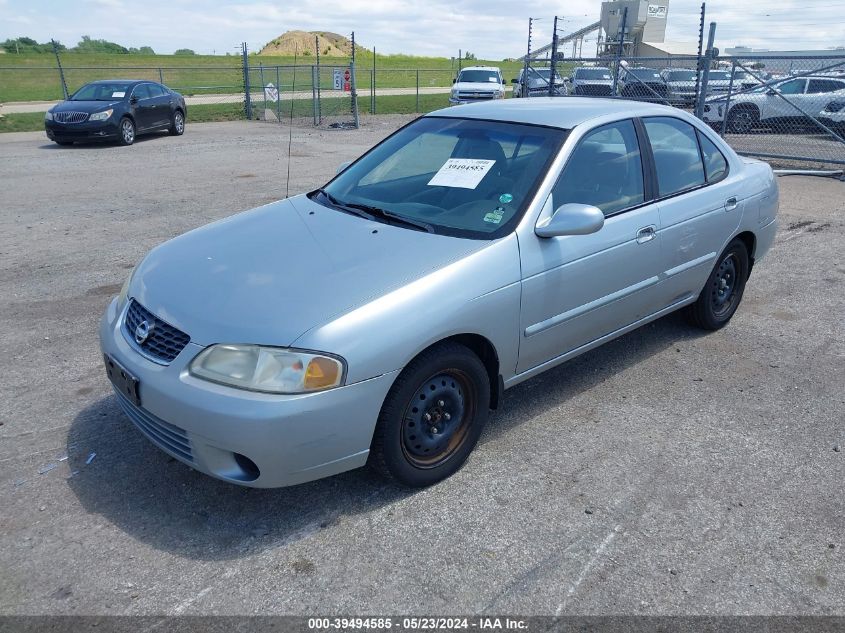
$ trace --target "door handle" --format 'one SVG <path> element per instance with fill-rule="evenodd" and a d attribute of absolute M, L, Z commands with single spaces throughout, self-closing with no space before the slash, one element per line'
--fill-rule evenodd
<path fill-rule="evenodd" d="M 654 239 L 656 235 L 654 226 L 647 226 L 649 227 L 644 227 L 638 230 L 636 239 L 637 243 L 642 244 L 646 243 Z"/>
<path fill-rule="evenodd" d="M 732 197 L 727 199 L 725 203 L 725 210 L 729 212 L 737 208 L 738 204 L 738 201 L 736 197 Z"/>

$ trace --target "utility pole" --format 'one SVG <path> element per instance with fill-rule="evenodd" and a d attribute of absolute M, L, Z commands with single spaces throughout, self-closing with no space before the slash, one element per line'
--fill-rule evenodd
<path fill-rule="evenodd" d="M 463 50 L 459 49 L 458 62 L 458 73 L 459 75 L 462 68 L 462 51 Z"/>
<path fill-rule="evenodd" d="M 714 44 L 716 28 L 716 22 L 711 22 L 709 31 L 707 48 L 705 52 L 705 66 L 702 72 L 701 85 L 701 92 L 696 103 L 695 116 L 700 119 L 703 115 L 703 110 L 709 78 L 710 68 L 712 61 L 718 54 L 714 49 Z M 725 116 L 728 116 L 726 111 Z"/>
<path fill-rule="evenodd" d="M 252 109 L 250 83 L 250 78 L 247 43 L 243 41 L 242 46 L 242 60 L 244 80 L 245 102 L 245 111 L 247 120 L 252 120 Z"/>
<path fill-rule="evenodd" d="M 522 76 L 522 81 L 520 85 L 520 89 L 522 93 L 520 96 L 525 97 L 530 96 L 526 87 L 528 80 L 528 72 L 530 60 L 532 38 L 533 18 L 529 18 L 527 51 Z"/>
<path fill-rule="evenodd" d="M 353 30 L 351 36 L 352 52 L 350 66 L 350 89 L 352 113 L 353 115 L 355 129 L 359 129 L 360 125 L 357 99 L 356 76 L 355 60 L 356 56 L 355 34 Z"/>
<path fill-rule="evenodd" d="M 698 57 L 697 61 L 695 90 L 696 102 L 698 104 L 701 82 L 701 75 L 703 62 L 702 57 L 703 49 L 703 45 L 706 3 L 703 2 L 701 6 L 700 21 L 698 44 Z"/>
<path fill-rule="evenodd" d="M 68 90 L 60 59 L 57 42 L 51 38 L 51 43 L 56 60 L 61 82 L 64 99 L 67 100 L 69 96 Z"/>
<path fill-rule="evenodd" d="M 618 40 L 616 62 L 616 69 L 614 75 L 612 93 L 615 97 L 617 93 L 618 80 L 620 65 L 622 60 L 625 36 L 627 26 L 628 10 L 627 5 L 624 9 L 620 30 L 618 34 Z"/>
<path fill-rule="evenodd" d="M 556 61 L 558 50 L 558 36 L 557 32 L 558 16 L 555 15 L 553 25 L 552 52 L 550 66 L 550 72 L 548 92 L 548 96 L 553 97 L 554 95 L 554 82 Z"/>

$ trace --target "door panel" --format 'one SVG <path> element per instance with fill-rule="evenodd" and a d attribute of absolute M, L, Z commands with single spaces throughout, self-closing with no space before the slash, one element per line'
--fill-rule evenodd
<path fill-rule="evenodd" d="M 521 342 L 517 373 L 525 371 L 612 332 L 656 311 L 662 306 L 656 305 L 661 258 L 658 208 L 654 204 L 606 218 L 605 226 L 594 235 L 561 237 L 549 239 L 537 238 L 520 244 L 523 269 L 523 293 L 521 319 Z M 640 231 L 648 227 L 654 230 L 650 239 Z"/>

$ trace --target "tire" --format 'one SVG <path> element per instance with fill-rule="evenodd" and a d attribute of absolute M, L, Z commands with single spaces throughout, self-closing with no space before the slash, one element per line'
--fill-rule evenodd
<path fill-rule="evenodd" d="M 755 127 L 759 125 L 759 112 L 754 107 L 734 107 L 729 111 L 728 116 L 727 127 L 731 132 L 741 134 L 749 134 Z"/>
<path fill-rule="evenodd" d="M 119 127 L 118 141 L 120 145 L 127 146 L 132 145 L 135 140 L 136 130 L 134 122 L 128 117 L 124 117 L 120 120 Z"/>
<path fill-rule="evenodd" d="M 171 118 L 171 125 L 169 129 L 169 134 L 175 136 L 179 136 L 183 134 L 185 127 L 185 122 L 184 115 L 181 110 L 176 110 L 173 114 Z"/>
<path fill-rule="evenodd" d="M 700 328 L 713 331 L 724 327 L 735 313 L 742 299 L 749 272 L 749 256 L 745 245 L 740 239 L 734 239 L 720 256 L 697 300 L 687 308 L 687 316 L 691 323 Z"/>
<path fill-rule="evenodd" d="M 387 478 L 408 487 L 426 487 L 449 477 L 461 467 L 476 444 L 489 415 L 490 387 L 488 372 L 479 358 L 465 346 L 451 342 L 444 342 L 424 351 L 405 367 L 394 383 L 383 404 L 372 440 L 369 461 L 371 466 Z"/>

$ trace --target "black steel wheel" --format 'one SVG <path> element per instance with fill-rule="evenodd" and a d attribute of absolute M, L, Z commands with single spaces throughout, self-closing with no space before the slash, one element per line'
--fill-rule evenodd
<path fill-rule="evenodd" d="M 431 485 L 448 477 L 460 468 L 476 444 L 489 413 L 490 387 L 487 369 L 473 352 L 458 343 L 446 342 L 431 348 L 418 356 L 400 374 L 384 402 L 374 435 L 370 453 L 370 463 L 382 474 L 406 486 L 419 487 Z"/>
<path fill-rule="evenodd" d="M 185 122 L 184 115 L 181 110 L 176 110 L 173 114 L 171 118 L 171 126 L 169 129 L 169 134 L 178 136 L 183 134 L 185 129 Z"/>
<path fill-rule="evenodd" d="M 121 119 L 119 126 L 119 134 L 118 139 L 120 144 L 125 146 L 132 145 L 135 140 L 136 131 L 134 123 L 128 116 Z"/>
<path fill-rule="evenodd" d="M 749 272 L 749 256 L 745 244 L 737 238 L 731 242 L 719 258 L 696 302 L 689 307 L 688 314 L 693 324 L 704 329 L 713 330 L 719 329 L 728 323 L 740 304 Z"/>

